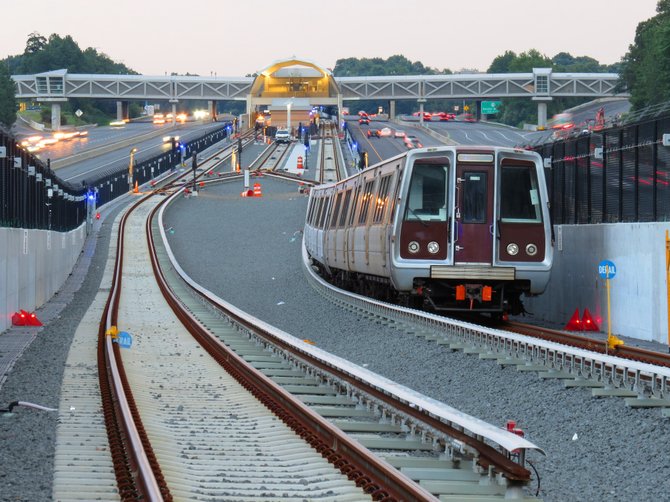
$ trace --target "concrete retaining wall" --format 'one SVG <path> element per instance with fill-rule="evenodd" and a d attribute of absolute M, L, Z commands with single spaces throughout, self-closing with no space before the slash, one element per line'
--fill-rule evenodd
<path fill-rule="evenodd" d="M 598 264 L 606 259 L 615 263 L 617 270 L 616 277 L 610 280 L 610 296 L 612 333 L 644 340 L 668 343 L 668 296 L 666 286 L 665 243 L 665 231 L 670 228 L 670 223 L 619 223 L 596 225 L 564 225 L 555 227 L 556 240 L 552 278 L 546 291 L 541 297 L 524 299 L 524 306 L 537 318 L 565 325 L 578 307 L 581 316 L 587 307 L 594 318 L 599 318 L 601 331 L 607 332 L 607 300 L 606 281 L 598 275 Z"/>
<path fill-rule="evenodd" d="M 66 233 L 42 230 L 28 230 L 12 228 L 0 228 L 0 333 L 11 325 L 11 315 L 20 309 L 31 312 L 43 305 L 59 290 L 71 272 L 83 248 L 86 235 L 84 224 L 77 229 Z"/>

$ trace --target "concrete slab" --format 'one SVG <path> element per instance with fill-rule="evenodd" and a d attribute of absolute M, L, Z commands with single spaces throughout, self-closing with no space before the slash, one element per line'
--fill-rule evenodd
<path fill-rule="evenodd" d="M 626 389 L 602 388 L 593 388 L 592 391 L 592 396 L 595 397 L 637 397 L 637 393 L 633 392 Z"/>
<path fill-rule="evenodd" d="M 655 407 L 666 408 L 670 408 L 670 400 L 666 399 L 652 398 L 627 398 L 623 401 L 625 401 L 626 406 L 633 408 L 650 408 Z"/>

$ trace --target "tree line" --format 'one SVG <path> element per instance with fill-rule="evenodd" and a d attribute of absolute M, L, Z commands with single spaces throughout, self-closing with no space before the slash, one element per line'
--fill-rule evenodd
<path fill-rule="evenodd" d="M 586 56 L 574 56 L 564 51 L 550 58 L 534 48 L 518 54 L 507 50 L 493 60 L 486 73 L 531 72 L 534 67 L 552 68 L 554 72 L 614 72 L 620 75 L 619 90 L 630 92 L 633 110 L 670 100 L 670 0 L 658 0 L 655 16 L 638 24 L 634 41 L 618 63 L 603 66 L 596 59 Z M 16 120 L 17 104 L 12 74 L 32 74 L 64 68 L 73 73 L 108 74 L 138 74 L 133 70 L 90 47 L 82 50 L 71 36 L 51 35 L 47 38 L 36 32 L 29 34 L 24 53 L 0 60 L 0 125 L 8 129 Z M 371 76 L 452 74 L 452 70 L 431 68 L 419 62 L 414 62 L 401 55 L 394 55 L 388 58 L 346 58 L 337 60 L 333 72 L 334 76 Z M 497 120 L 514 125 L 536 121 L 537 105 L 526 99 L 504 99 Z M 115 116 L 115 103 L 110 100 L 78 100 L 72 99 L 63 108 L 82 109 L 89 120 Z M 548 113 L 552 114 L 580 103 L 584 98 L 556 98 L 548 104 Z M 353 113 L 363 108 L 368 111 L 387 106 L 387 101 L 360 101 L 351 106 Z M 454 106 L 455 101 L 431 101 L 426 104 L 427 111 L 447 110 Z M 396 113 L 410 113 L 416 109 L 416 102 L 399 100 L 396 105 Z"/>

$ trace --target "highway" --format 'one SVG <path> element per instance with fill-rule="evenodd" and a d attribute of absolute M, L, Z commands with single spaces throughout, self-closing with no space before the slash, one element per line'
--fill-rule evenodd
<path fill-rule="evenodd" d="M 56 166 L 54 170 L 61 179 L 70 183 L 77 184 L 85 181 L 89 183 L 95 179 L 128 167 L 130 150 L 136 147 L 135 159 L 138 163 L 168 150 L 169 144 L 163 143 L 163 136 L 179 136 L 181 142 L 188 142 L 209 132 L 222 127 L 222 122 L 188 122 L 174 126 L 168 125 L 157 125 L 147 122 L 134 122 L 121 127 L 90 127 L 88 136 L 58 142 L 37 153 L 40 159 L 64 160 L 73 155 L 81 154 L 99 147 L 117 144 L 118 148 L 60 168 Z M 138 138 L 137 142 L 133 142 L 133 138 Z"/>

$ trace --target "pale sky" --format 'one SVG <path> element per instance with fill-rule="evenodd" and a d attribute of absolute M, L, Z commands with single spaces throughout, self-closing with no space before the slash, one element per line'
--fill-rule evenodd
<path fill-rule="evenodd" d="M 5 14 L 0 32 L 0 58 L 23 53 L 29 33 L 36 32 L 48 38 L 50 34 L 71 35 L 81 48 L 92 47 L 144 75 L 163 75 L 170 72 L 225 76 L 243 76 L 263 69 L 276 61 L 294 56 L 332 69 L 339 58 L 385 58 L 398 54 L 433 68 L 457 71 L 465 68 L 485 71 L 495 57 L 509 50 L 519 53 L 534 48 L 550 58 L 559 52 L 568 52 L 575 56 L 591 56 L 604 65 L 619 61 L 633 41 L 637 24 L 655 15 L 657 0 L 571 0 L 551 1 L 527 0 L 339 0 L 329 2 L 314 0 L 262 1 L 258 0 L 31 0 L 0 0 L 0 6 Z"/>

